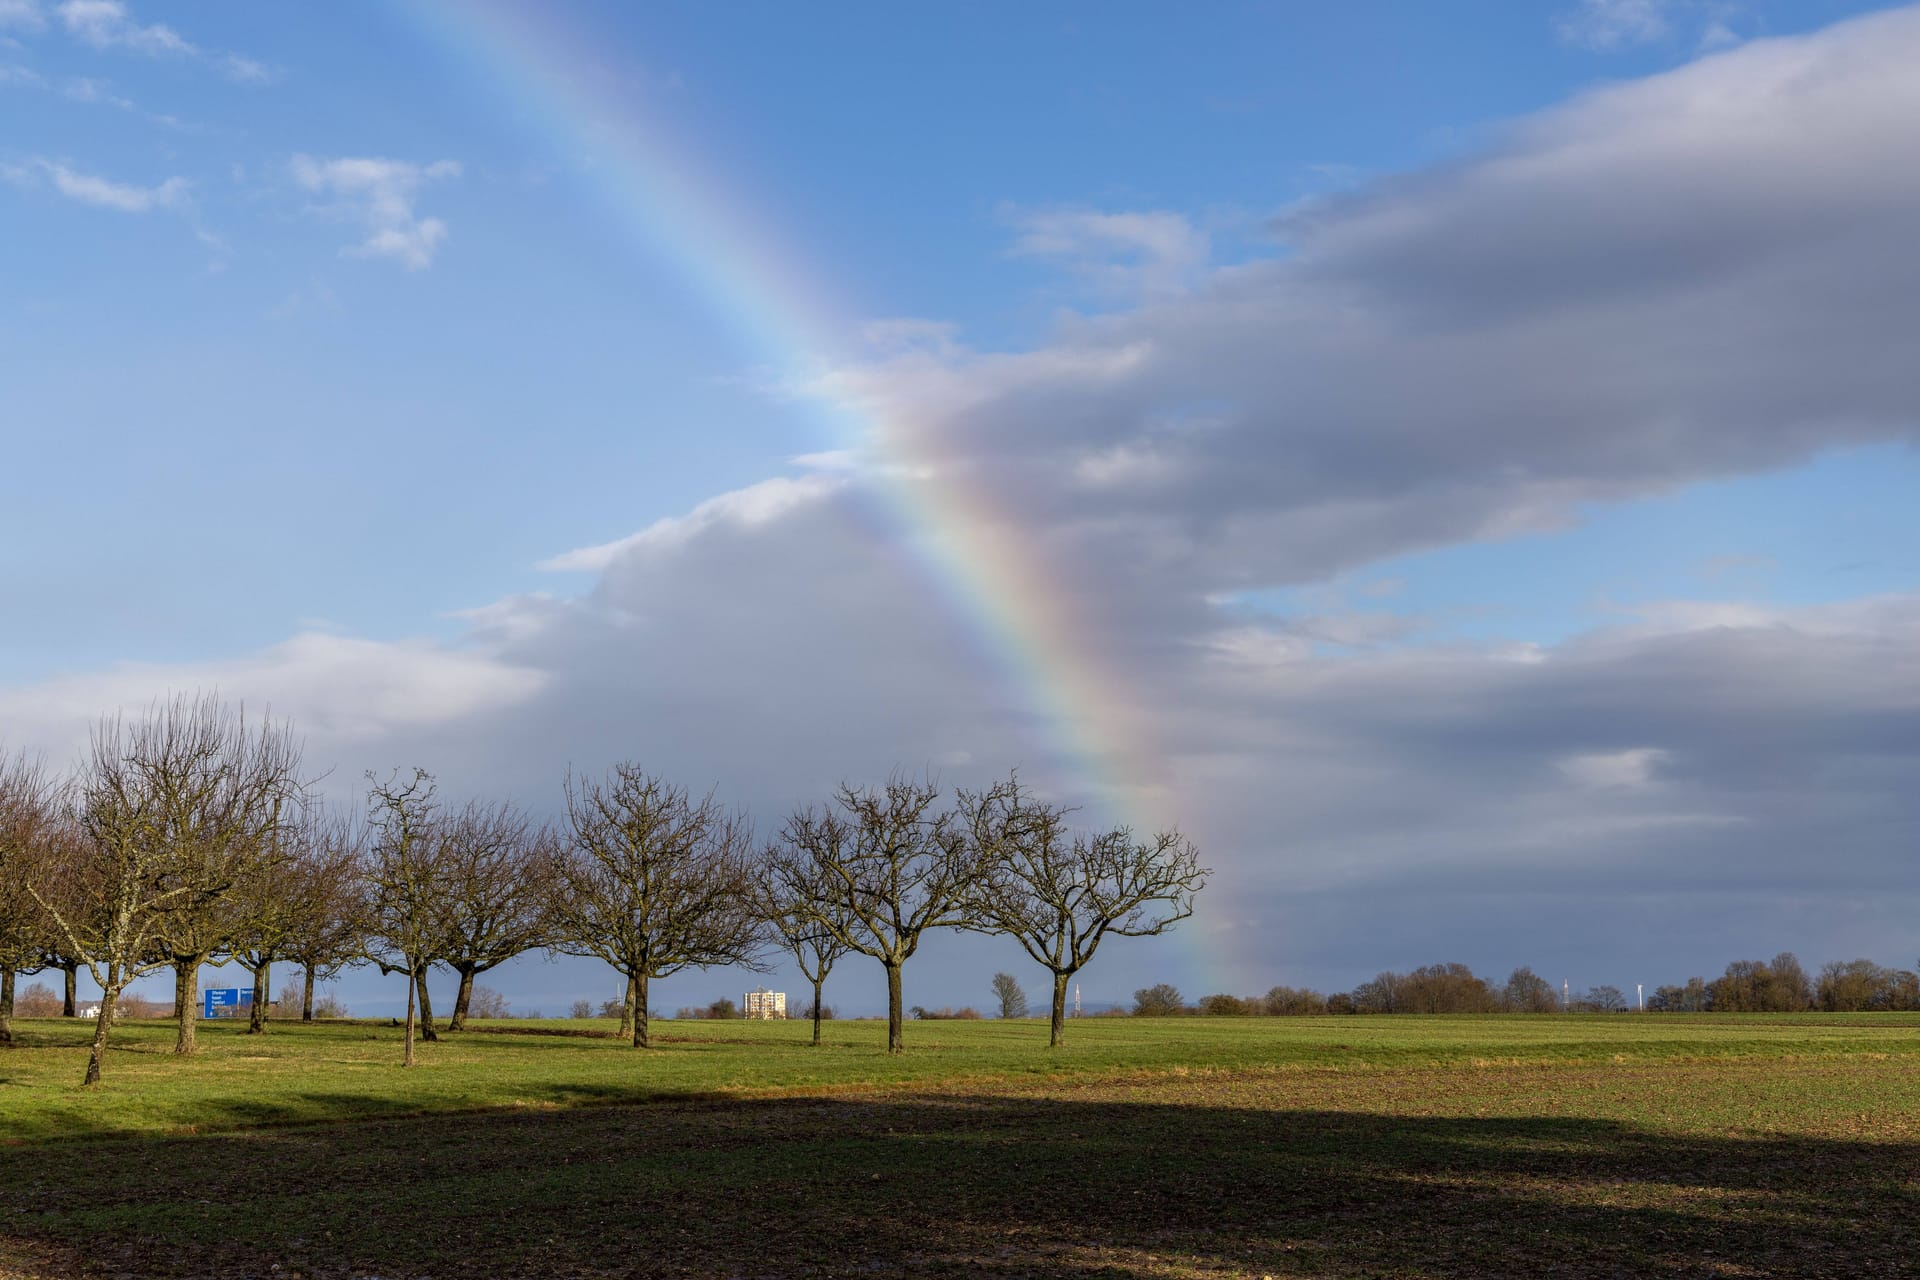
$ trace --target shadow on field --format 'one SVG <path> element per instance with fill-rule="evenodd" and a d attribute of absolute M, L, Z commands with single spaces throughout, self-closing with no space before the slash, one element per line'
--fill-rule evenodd
<path fill-rule="evenodd" d="M 185 1139 L 88 1141 L 16 1149 L 0 1162 L 0 1234 L 22 1249 L 97 1244 L 96 1264 L 105 1274 L 366 1276 L 673 1275 L 760 1277 L 930 1275 L 1044 1276 L 1323 1275 L 1516 1276 L 1909 1275 L 1920 1239 L 1912 1197 L 1920 1146 L 1817 1139 L 1675 1138 L 1596 1120 L 1435 1118 L 1155 1102 L 1137 1089 L 1129 1098 L 922 1094 L 648 1105 L 386 1120 Z"/>

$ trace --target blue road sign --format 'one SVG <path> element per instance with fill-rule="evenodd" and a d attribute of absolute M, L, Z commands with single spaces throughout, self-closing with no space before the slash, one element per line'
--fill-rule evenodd
<path fill-rule="evenodd" d="M 252 991 L 235 988 L 217 989 L 210 989 L 203 990 L 204 1006 L 203 1017 L 210 1019 L 217 1016 L 217 1010 L 221 1008 L 236 1008 L 252 1005 Z"/>

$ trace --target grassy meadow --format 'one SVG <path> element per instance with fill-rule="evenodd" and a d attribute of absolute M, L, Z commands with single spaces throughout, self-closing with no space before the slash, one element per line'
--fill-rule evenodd
<path fill-rule="evenodd" d="M 100 1089 L 79 1088 L 87 1026 L 52 1019 L 20 1022 L 20 1046 L 0 1052 L 0 1276 L 987 1275 L 1083 1276 L 1891 1275 L 1911 1272 L 1920 1226 L 1920 1015 L 1084 1019 L 1049 1053 L 1042 1022 L 912 1022 L 904 1057 L 884 1054 L 884 1023 L 833 1022 L 820 1049 L 803 1023 L 656 1023 L 658 1048 L 639 1052 L 611 1038 L 612 1024 L 500 1022 L 421 1046 L 421 1066 L 402 1070 L 398 1029 L 362 1023 L 204 1027 L 200 1055 L 175 1060 L 169 1023 L 122 1024 Z"/>

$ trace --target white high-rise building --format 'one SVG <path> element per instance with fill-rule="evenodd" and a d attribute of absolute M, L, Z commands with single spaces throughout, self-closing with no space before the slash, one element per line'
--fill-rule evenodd
<path fill-rule="evenodd" d="M 787 1017 L 785 992 L 770 991 L 765 988 L 745 993 L 743 1007 L 744 1017 L 768 1020 Z"/>

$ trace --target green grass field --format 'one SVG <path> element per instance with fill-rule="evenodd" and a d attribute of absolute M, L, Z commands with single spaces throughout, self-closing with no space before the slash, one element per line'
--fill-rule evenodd
<path fill-rule="evenodd" d="M 611 1039 L 527 1032 L 582 1030 L 573 1022 L 492 1024 L 421 1048 L 421 1067 L 401 1069 L 399 1031 L 365 1024 L 282 1025 L 257 1038 L 225 1024 L 205 1028 L 198 1057 L 173 1059 L 169 1024 L 127 1024 L 98 1090 L 80 1089 L 86 1026 L 27 1020 L 0 1067 L 0 1276 L 117 1275 L 490 1276 L 494 1275 L 1579 1276 L 1910 1275 L 1920 1261 L 1920 1016 L 1086 1019 L 1050 1054 L 1042 1023 L 910 1023 L 907 1056 L 886 1056 L 882 1023 L 836 1023 L 816 1050 L 803 1023 L 656 1023 L 660 1047 L 638 1052 Z"/>

